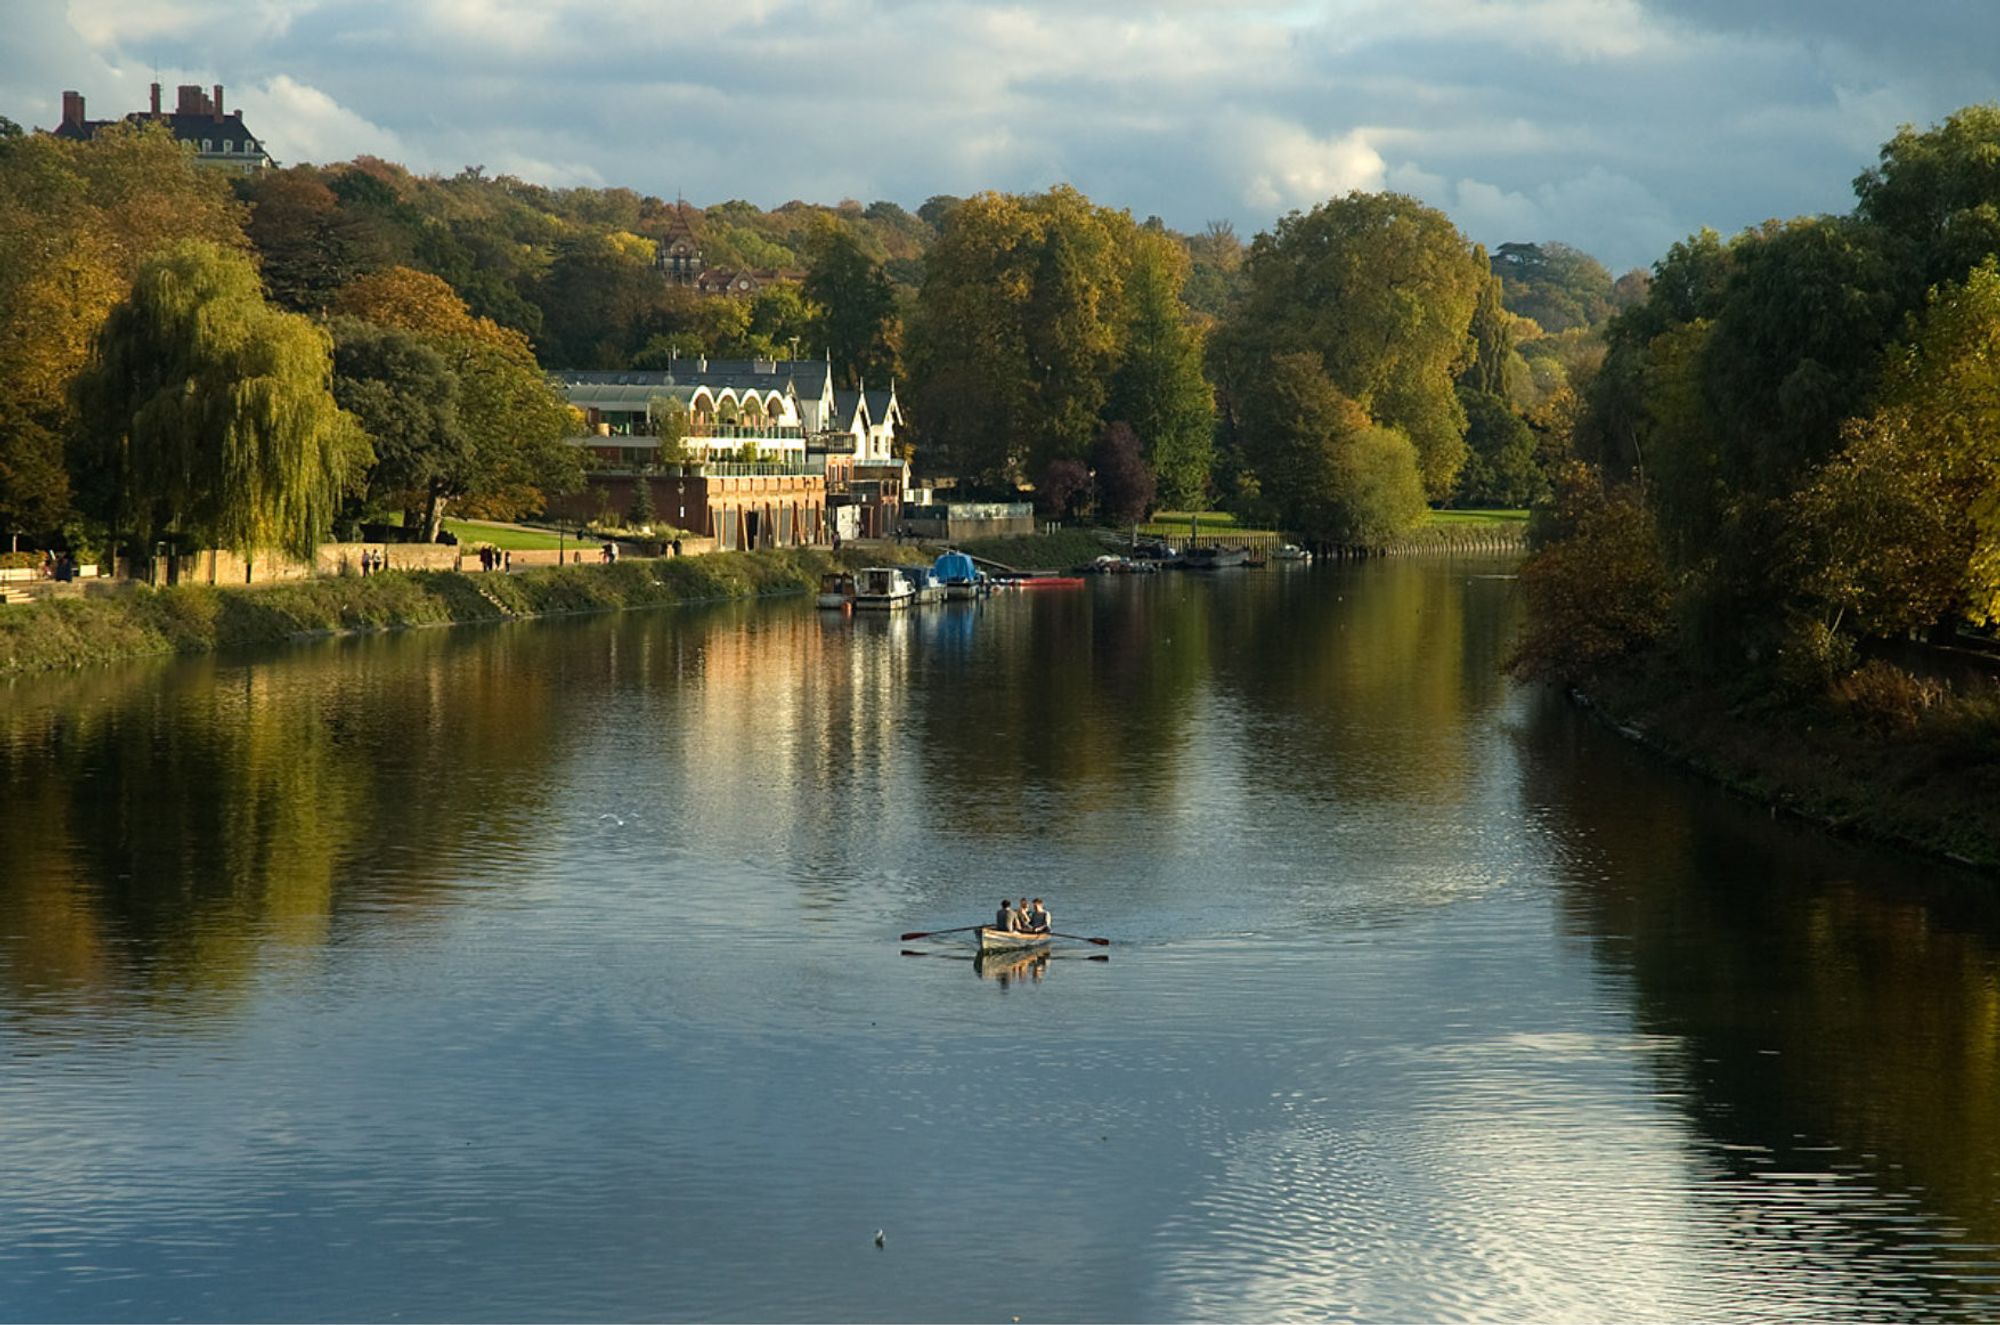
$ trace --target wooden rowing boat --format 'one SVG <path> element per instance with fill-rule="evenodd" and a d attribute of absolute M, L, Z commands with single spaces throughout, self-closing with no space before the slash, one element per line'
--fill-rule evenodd
<path fill-rule="evenodd" d="M 1053 938 L 1048 934 L 1036 934 L 1002 930 L 989 927 L 982 927 L 977 930 L 981 954 L 988 953 L 1026 950 L 1048 946 Z"/>

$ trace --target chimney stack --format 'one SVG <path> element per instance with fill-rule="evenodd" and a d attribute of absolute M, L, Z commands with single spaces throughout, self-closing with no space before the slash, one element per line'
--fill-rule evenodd
<path fill-rule="evenodd" d="M 204 99 L 201 88 L 197 85 L 179 85 L 177 89 L 177 115 L 198 115 L 202 113 L 202 103 Z"/>
<path fill-rule="evenodd" d="M 66 127 L 72 126 L 81 128 L 85 119 L 85 104 L 84 97 L 76 91 L 67 90 L 62 93 L 63 115 L 62 123 Z"/>
<path fill-rule="evenodd" d="M 151 114 L 157 118 L 161 113 L 161 96 L 162 88 L 160 83 L 155 82 L 150 85 L 150 100 Z"/>
<path fill-rule="evenodd" d="M 214 117 L 218 122 L 224 118 L 224 108 L 223 85 L 217 83 L 213 88 L 213 111 Z"/>

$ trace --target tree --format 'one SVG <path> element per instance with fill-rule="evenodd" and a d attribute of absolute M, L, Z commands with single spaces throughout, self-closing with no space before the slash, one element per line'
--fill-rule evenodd
<path fill-rule="evenodd" d="M 1960 285 L 1939 288 L 1921 320 L 1912 320 L 1910 340 L 1886 354 L 1880 400 L 1874 410 L 1844 429 L 1846 445 L 1801 492 L 1798 548 L 1804 585 L 1826 605 L 1829 625 L 1849 624 L 1864 634 L 1892 635 L 1954 617 L 1983 624 L 2000 617 L 2000 260 L 1989 258 Z"/>
<path fill-rule="evenodd" d="M 1442 213 L 1399 194 L 1353 194 L 1283 218 L 1272 233 L 1257 236 L 1246 263 L 1243 303 L 1217 337 L 1217 363 L 1225 387 L 1241 400 L 1255 396 L 1268 365 L 1284 354 L 1317 354 L 1334 389 L 1361 407 L 1371 419 L 1402 432 L 1416 448 L 1425 490 L 1434 500 L 1449 496 L 1465 454 L 1465 420 L 1452 383 L 1468 352 L 1467 332 L 1486 273 L 1473 248 Z"/>
<path fill-rule="evenodd" d="M 1215 422 L 1214 394 L 1203 373 L 1201 335 L 1189 322 L 1180 294 L 1190 263 L 1183 248 L 1164 236 L 1143 230 L 1135 235 L 1124 290 L 1127 312 L 1123 357 L 1112 383 L 1106 414 L 1129 423 L 1138 434 L 1166 500 L 1174 509 L 1203 509 L 1207 504 Z"/>
<path fill-rule="evenodd" d="M 1459 395 L 1469 421 L 1467 440 L 1469 455 L 1459 481 L 1457 501 L 1468 506 L 1526 507 L 1545 493 L 1547 483 L 1536 462 L 1536 438 L 1528 425 L 1503 398 L 1491 393 L 1460 387 Z"/>
<path fill-rule="evenodd" d="M 650 529 L 654 523 L 657 515 L 650 476 L 642 472 L 634 476 L 634 493 L 633 502 L 628 514 L 628 522 L 633 528 Z"/>
<path fill-rule="evenodd" d="M 945 462 L 984 487 L 1005 487 L 1044 470 L 1051 459 L 1082 459 L 1102 424 L 1109 383 L 1119 364 L 1125 327 L 1124 282 L 1135 229 L 1127 215 L 1094 206 L 1076 190 L 1064 187 L 1028 198 L 983 193 L 948 212 L 943 233 L 931 253 L 911 328 L 912 412 Z"/>
<path fill-rule="evenodd" d="M 240 211 L 215 173 L 199 170 L 164 128 L 116 126 L 83 143 L 43 134 L 0 139 L 0 528 L 45 534 L 64 522 L 72 512 L 73 478 L 62 449 L 76 422 L 71 390 L 110 311 L 128 294 L 141 263 L 182 237 L 200 237 L 225 245 L 241 245 Z"/>
<path fill-rule="evenodd" d="M 277 305 L 297 311 L 323 310 L 337 290 L 369 271 L 389 264 L 388 243 L 359 214 L 342 208 L 336 195 L 310 166 L 296 168 L 262 172 L 239 183 L 239 192 L 251 206 L 247 233 L 261 255 L 266 292 Z"/>
<path fill-rule="evenodd" d="M 2000 103 L 1965 107 L 1925 132 L 1905 126 L 1881 150 L 1879 164 L 1854 180 L 1857 217 L 1898 237 L 1911 247 L 1921 289 L 1940 282 L 1958 281 L 1987 256 L 2000 248 Z"/>
<path fill-rule="evenodd" d="M 1548 510 L 1538 512 L 1533 531 L 1537 546 L 1520 573 L 1529 608 L 1529 626 L 1509 665 L 1520 675 L 1564 681 L 1582 680 L 1595 670 L 1647 647 L 1666 632 L 1672 600 L 1668 578 L 1658 551 L 1651 514 L 1633 485 L 1606 488 L 1598 470 L 1576 462 L 1557 477 L 1555 496 Z"/>
<path fill-rule="evenodd" d="M 870 378 L 881 384 L 895 376 L 900 328 L 894 293 L 881 265 L 869 259 L 851 231 L 844 224 L 828 222 L 814 242 L 813 262 L 804 282 L 804 295 L 818 310 L 814 331 L 831 357 L 838 382 L 847 389 L 857 389 Z"/>
<path fill-rule="evenodd" d="M 1594 258 L 1564 243 L 1503 243 L 1492 256 L 1492 271 L 1503 280 L 1506 309 L 1519 316 L 1530 318 L 1549 332 L 1558 333 L 1572 328 L 1597 326 L 1614 314 L 1618 306 L 1610 273 Z"/>
<path fill-rule="evenodd" d="M 1066 518 L 1088 497 L 1091 487 L 1090 472 L 1082 461 L 1069 458 L 1057 458 L 1046 466 L 1036 487 L 1036 497 L 1044 512 L 1052 518 Z"/>
<path fill-rule="evenodd" d="M 1425 518 L 1425 499 L 1414 448 L 1406 436 L 1374 424 L 1360 404 L 1340 391 L 1317 357 L 1303 352 L 1278 355 L 1271 363 L 1262 388 L 1243 402 L 1245 451 L 1264 495 L 1274 503 L 1285 526 L 1312 541 L 1348 546 L 1373 546 L 1408 531 Z"/>
<path fill-rule="evenodd" d="M 439 468 L 415 505 L 405 509 L 405 526 L 423 529 L 426 541 L 435 539 L 448 503 L 477 503 L 487 514 L 512 515 L 539 508 L 545 492 L 571 491 L 582 482 L 580 454 L 563 440 L 577 428 L 570 407 L 546 380 L 520 332 L 473 316 L 444 280 L 404 268 L 389 268 L 362 278 L 338 293 L 334 311 L 414 333 L 437 352 L 458 381 L 457 414 L 469 447 L 456 464 Z"/>
<path fill-rule="evenodd" d="M 1150 512 L 1156 488 L 1155 476 L 1144 461 L 1138 437 L 1130 426 L 1120 421 L 1106 426 L 1093 446 L 1090 459 L 1094 477 L 1100 515 L 1119 525 L 1136 525 Z"/>
<path fill-rule="evenodd" d="M 371 453 L 362 430 L 331 395 L 331 342 L 325 330 L 265 303 L 256 269 L 247 257 L 205 241 L 184 241 L 142 268 L 130 298 L 114 310 L 99 339 L 95 361 L 78 383 L 84 463 L 108 475 L 112 502 L 105 514 L 113 528 L 147 543 L 171 535 L 246 555 L 278 547 L 304 559 L 328 534 L 340 499 L 360 482 Z"/>
<path fill-rule="evenodd" d="M 333 389 L 337 403 L 355 417 L 372 441 L 375 461 L 368 474 L 365 493 L 367 506 L 422 512 L 434 487 L 454 487 L 456 476 L 472 465 L 477 447 L 460 419 L 460 380 L 437 349 L 416 332 L 343 315 L 329 325 L 335 344 Z"/>

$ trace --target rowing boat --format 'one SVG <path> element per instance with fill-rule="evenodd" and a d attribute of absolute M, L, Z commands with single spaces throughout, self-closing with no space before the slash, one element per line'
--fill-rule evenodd
<path fill-rule="evenodd" d="M 1024 950 L 1049 946 L 1052 936 L 1048 934 L 1035 934 L 981 927 L 978 931 L 979 947 L 982 954 L 987 953 Z"/>

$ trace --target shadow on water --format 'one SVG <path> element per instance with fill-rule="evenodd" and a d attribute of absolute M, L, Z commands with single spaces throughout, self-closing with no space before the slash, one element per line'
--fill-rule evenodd
<path fill-rule="evenodd" d="M 1547 694 L 1521 729 L 1528 811 L 1550 825 L 1565 926 L 1629 994 L 1639 1029 L 1677 1044 L 1677 1052 L 1652 1058 L 1663 1091 L 1677 1100 L 1710 1149 L 1712 1188 L 1746 1234 L 1817 1221 L 1834 1224 L 1853 1249 L 1887 1281 L 1918 1284 L 1940 1314 L 1991 1313 L 2000 1289 L 2000 897 L 1990 879 L 1838 841 L 1660 767 Z"/>

